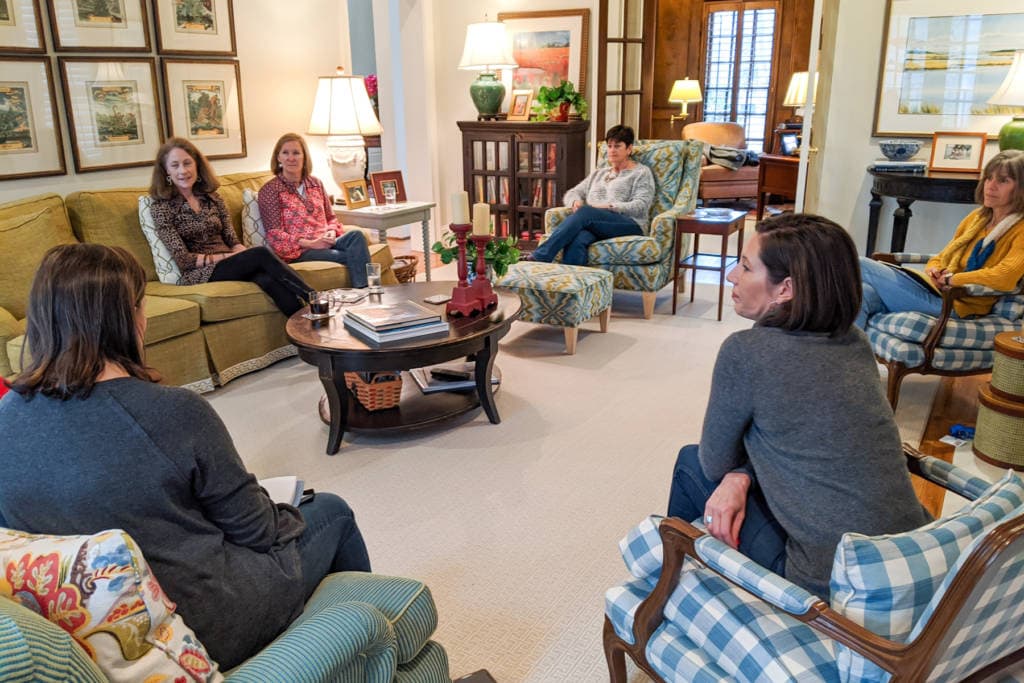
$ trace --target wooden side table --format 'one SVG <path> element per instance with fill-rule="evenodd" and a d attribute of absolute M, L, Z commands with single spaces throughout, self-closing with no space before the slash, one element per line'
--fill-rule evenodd
<path fill-rule="evenodd" d="M 694 213 L 676 219 L 676 227 L 674 263 L 672 313 L 677 313 L 678 283 L 680 271 L 687 269 L 692 270 L 690 293 L 690 302 L 694 302 L 694 289 L 697 270 L 719 271 L 718 322 L 722 319 L 724 288 L 727 267 L 738 262 L 742 255 L 744 228 L 747 211 L 723 209 L 721 214 L 708 215 L 707 210 L 699 210 Z M 714 258 L 714 254 L 699 254 L 699 237 L 703 235 L 716 235 L 722 238 L 720 261 L 718 265 L 701 265 L 700 257 Z M 687 233 L 694 234 L 693 254 L 681 260 L 681 236 Z M 739 232 L 739 243 L 737 257 L 728 257 L 728 239 L 734 232 Z"/>
<path fill-rule="evenodd" d="M 779 155 L 764 154 L 759 159 L 758 195 L 757 200 L 757 220 L 759 221 L 763 218 L 767 194 L 778 194 L 795 200 L 799 165 L 799 157 L 795 157 Z"/>
<path fill-rule="evenodd" d="M 430 221 L 431 209 L 437 205 L 432 202 L 410 201 L 391 205 L 383 205 L 369 206 L 351 210 L 338 206 L 334 206 L 334 214 L 344 224 L 351 223 L 365 228 L 377 230 L 380 242 L 386 244 L 386 234 L 388 229 L 405 225 L 417 221 L 421 222 L 424 250 L 424 260 L 426 281 L 431 281 L 431 262 Z"/>

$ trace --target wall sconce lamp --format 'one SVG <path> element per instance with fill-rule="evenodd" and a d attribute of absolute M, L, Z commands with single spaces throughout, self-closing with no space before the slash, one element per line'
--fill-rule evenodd
<path fill-rule="evenodd" d="M 680 114 L 671 116 L 670 123 L 674 125 L 675 121 L 680 120 L 685 120 L 688 116 L 687 105 L 690 103 L 702 102 L 702 95 L 699 82 L 688 78 L 675 81 L 669 96 L 668 101 L 672 103 L 681 103 L 681 109 Z"/>

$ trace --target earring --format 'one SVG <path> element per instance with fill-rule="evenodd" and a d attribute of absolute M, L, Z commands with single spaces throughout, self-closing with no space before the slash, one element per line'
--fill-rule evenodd
<path fill-rule="evenodd" d="M 165 177 L 166 179 L 166 183 L 167 185 L 171 185 L 172 184 L 172 180 L 170 175 L 166 175 Z"/>

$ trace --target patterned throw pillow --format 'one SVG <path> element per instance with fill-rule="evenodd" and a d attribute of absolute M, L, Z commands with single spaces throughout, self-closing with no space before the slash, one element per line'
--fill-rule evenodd
<path fill-rule="evenodd" d="M 27 534 L 0 528 L 0 593 L 41 615 L 70 634 L 112 682 L 165 681 L 219 682 L 225 680 L 193 632 L 175 612 L 175 606 L 164 593 L 138 548 L 129 535 L 120 530 L 108 530 L 88 536 L 52 536 Z"/>
<path fill-rule="evenodd" d="M 178 285 L 181 278 L 181 272 L 170 251 L 158 236 L 151 212 L 152 199 L 147 195 L 143 195 L 138 198 L 139 210 L 139 219 L 140 225 L 150 247 L 153 256 L 156 273 L 161 283 Z"/>
<path fill-rule="evenodd" d="M 954 514 L 909 532 L 872 537 L 851 533 L 844 534 L 836 551 L 831 580 L 831 602 L 834 609 L 876 634 L 900 642 L 905 642 L 953 565 L 971 542 L 998 524 L 1024 502 L 1024 482 L 1012 472 L 1008 473 L 978 498 Z M 887 673 L 844 646 L 837 645 L 837 663 L 843 681 L 879 681 L 888 679 Z"/>
<path fill-rule="evenodd" d="M 242 202 L 241 219 L 243 244 L 247 247 L 266 246 L 265 232 L 262 223 L 259 209 L 257 193 L 247 187 L 242 193 Z"/>

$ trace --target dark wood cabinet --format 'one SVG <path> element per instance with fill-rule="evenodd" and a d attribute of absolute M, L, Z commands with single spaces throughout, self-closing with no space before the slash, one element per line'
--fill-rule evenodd
<path fill-rule="evenodd" d="M 496 234 L 500 236 L 516 235 L 521 239 L 534 239 L 543 233 L 544 211 L 554 206 L 561 206 L 564 193 L 583 179 L 586 172 L 586 137 L 590 121 L 547 122 L 461 121 L 457 124 L 462 132 L 464 188 L 469 194 L 471 203 L 484 202 L 490 204 Z"/>

